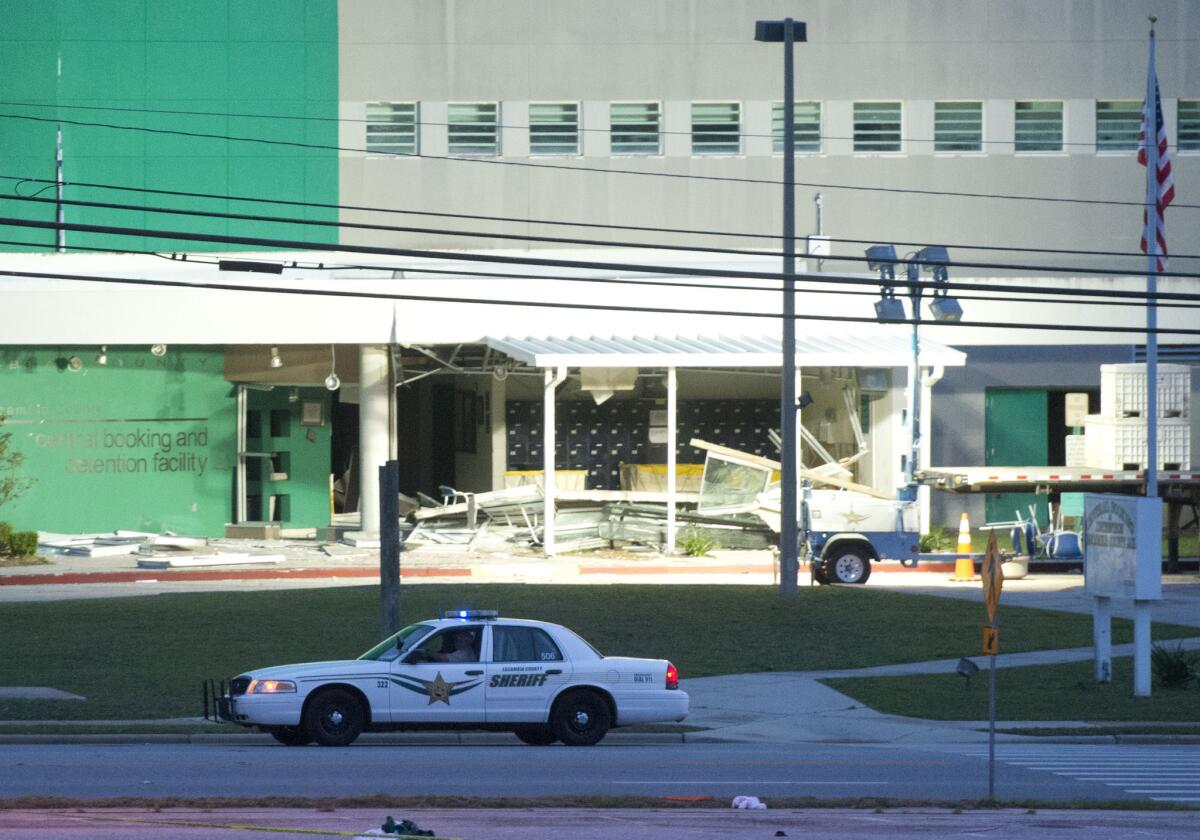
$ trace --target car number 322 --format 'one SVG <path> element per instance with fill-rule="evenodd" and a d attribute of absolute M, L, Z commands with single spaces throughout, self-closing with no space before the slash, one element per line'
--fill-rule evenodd
<path fill-rule="evenodd" d="M 409 625 L 355 659 L 280 666 L 246 672 L 231 680 L 228 692 L 213 698 L 217 719 L 268 732 L 284 745 L 348 745 L 362 732 L 419 729 L 478 729 L 512 731 L 526 744 L 587 746 L 599 742 L 611 727 L 682 720 L 688 713 L 688 695 L 678 688 L 678 670 L 666 660 L 604 656 L 570 629 L 552 623 L 499 617 L 494 612 L 458 611 L 441 618 Z"/>

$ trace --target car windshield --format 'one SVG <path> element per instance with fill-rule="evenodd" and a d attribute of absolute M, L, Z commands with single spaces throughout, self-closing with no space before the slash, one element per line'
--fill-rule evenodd
<path fill-rule="evenodd" d="M 430 632 L 434 629 L 431 625 L 419 623 L 405 627 L 397 633 L 385 639 L 358 657 L 359 660 L 371 660 L 390 661 L 406 653 Z"/>

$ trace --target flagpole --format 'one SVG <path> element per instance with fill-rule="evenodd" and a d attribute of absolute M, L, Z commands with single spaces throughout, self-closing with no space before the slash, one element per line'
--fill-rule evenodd
<path fill-rule="evenodd" d="M 1144 238 L 1146 243 L 1147 263 L 1146 287 L 1147 295 L 1147 341 L 1146 383 L 1147 403 L 1147 467 L 1145 473 L 1145 496 L 1151 498 L 1158 496 L 1157 419 L 1157 311 L 1156 299 L 1159 246 L 1158 228 L 1159 198 L 1158 165 L 1159 161 L 1158 116 L 1160 107 L 1155 67 L 1155 17 L 1150 16 L 1149 63 L 1144 121 L 1145 125 L 1146 193 L 1144 216 Z"/>

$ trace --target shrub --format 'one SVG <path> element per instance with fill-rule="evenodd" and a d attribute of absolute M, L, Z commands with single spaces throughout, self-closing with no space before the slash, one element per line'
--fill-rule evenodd
<path fill-rule="evenodd" d="M 25 460 L 21 453 L 10 450 L 11 433 L 0 431 L 0 471 L 6 473 L 0 480 L 0 506 L 15 499 L 31 487 L 34 479 L 20 475 L 19 471 Z M 6 415 L 0 411 L 0 428 L 6 420 Z"/>
<path fill-rule="evenodd" d="M 36 531 L 21 531 L 12 533 L 9 539 L 9 551 L 14 555 L 20 557 L 30 556 L 36 554 L 38 545 L 38 535 Z"/>
<path fill-rule="evenodd" d="M 685 530 L 681 534 L 677 543 L 686 556 L 697 557 L 704 556 L 711 550 L 718 547 L 718 542 L 711 534 L 697 528 L 692 527 Z"/>
<path fill-rule="evenodd" d="M 1151 655 L 1151 663 L 1153 675 L 1160 685 L 1166 688 L 1185 688 L 1197 675 L 1197 666 L 1198 658 L 1196 653 L 1184 649 L 1181 641 L 1172 649 L 1163 644 L 1153 644 Z"/>
<path fill-rule="evenodd" d="M 13 531 L 11 524 L 0 520 L 0 554 L 6 554 L 10 549 L 10 543 Z"/>
<path fill-rule="evenodd" d="M 924 534 L 920 537 L 920 551 L 924 553 L 941 552 L 952 550 L 956 547 L 957 534 L 953 535 L 943 527 Z"/>

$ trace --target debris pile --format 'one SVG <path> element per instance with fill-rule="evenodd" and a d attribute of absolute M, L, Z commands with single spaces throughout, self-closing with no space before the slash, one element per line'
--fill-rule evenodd
<path fill-rule="evenodd" d="M 39 532 L 39 548 L 43 553 L 77 557 L 99 558 L 121 556 L 136 557 L 138 568 L 156 569 L 279 563 L 286 559 L 280 554 L 257 554 L 246 552 L 219 552 L 203 551 L 209 547 L 208 538 L 180 535 L 169 533 L 162 534 L 125 530 L 119 530 L 109 533 L 68 535 Z"/>
<path fill-rule="evenodd" d="M 405 541 L 409 547 L 435 548 L 443 546 L 459 551 L 492 551 L 541 545 L 544 535 L 544 502 L 541 488 L 529 485 L 487 493 L 465 494 L 467 501 L 450 504 L 427 504 L 410 514 L 415 524 Z M 554 541 L 560 551 L 567 552 L 606 548 L 660 548 L 666 544 L 668 511 L 664 493 L 649 491 L 594 491 L 567 491 L 555 495 Z M 677 493 L 683 508 L 674 514 L 678 529 L 689 527 L 709 534 L 721 548 L 764 549 L 775 542 L 774 532 L 758 517 L 741 513 L 705 515 L 694 512 L 699 493 Z"/>

